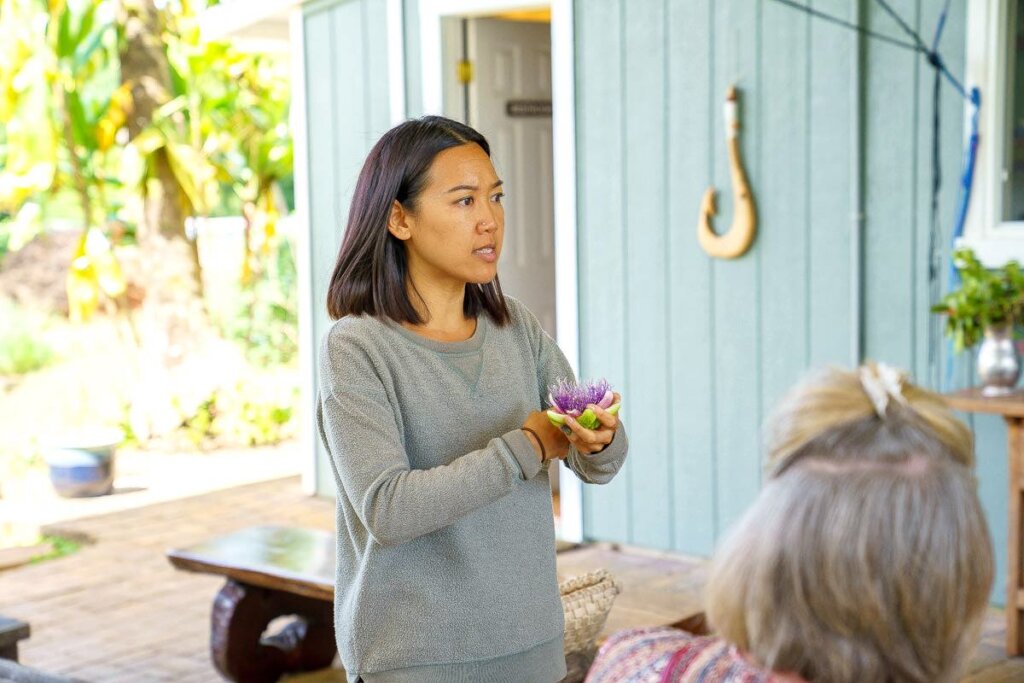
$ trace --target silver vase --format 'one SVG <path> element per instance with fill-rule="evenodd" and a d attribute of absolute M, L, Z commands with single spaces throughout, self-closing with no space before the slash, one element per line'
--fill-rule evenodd
<path fill-rule="evenodd" d="M 986 396 L 1004 395 L 1014 390 L 1021 374 L 1021 360 L 1013 339 L 1013 325 L 1002 325 L 987 327 L 977 355 L 977 369 L 982 388 L 982 394 Z"/>

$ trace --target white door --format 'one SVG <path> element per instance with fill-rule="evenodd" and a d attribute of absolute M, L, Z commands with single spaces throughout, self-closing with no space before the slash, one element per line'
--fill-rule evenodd
<path fill-rule="evenodd" d="M 544 328 L 553 338 L 556 334 L 551 91 L 551 45 L 549 24 L 480 18 L 468 20 L 466 28 L 466 52 L 473 66 L 473 76 L 468 88 L 468 123 L 488 138 L 497 172 L 506 184 L 506 229 L 499 273 L 504 292 L 522 301 L 538 318 Z"/>

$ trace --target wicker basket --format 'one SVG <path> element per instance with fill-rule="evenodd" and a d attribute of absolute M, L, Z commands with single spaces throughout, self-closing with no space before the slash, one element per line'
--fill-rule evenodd
<path fill-rule="evenodd" d="M 564 649 L 566 656 L 568 672 L 565 682 L 582 680 L 596 652 L 595 640 L 603 627 L 615 598 L 621 589 L 606 570 L 599 570 L 567 579 L 559 584 L 565 619 Z"/>

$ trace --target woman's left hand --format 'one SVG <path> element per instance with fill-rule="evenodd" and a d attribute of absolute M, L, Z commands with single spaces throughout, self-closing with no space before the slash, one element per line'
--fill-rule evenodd
<path fill-rule="evenodd" d="M 589 406 L 599 420 L 599 424 L 596 429 L 590 430 L 583 427 L 572 416 L 566 416 L 566 424 L 570 430 L 566 435 L 568 440 L 581 454 L 590 455 L 600 452 L 613 440 L 615 432 L 619 425 L 619 421 L 616 415 L 610 414 L 605 410 L 595 405 Z M 612 405 L 618 404 L 621 400 L 621 396 L 616 392 L 613 400 Z"/>

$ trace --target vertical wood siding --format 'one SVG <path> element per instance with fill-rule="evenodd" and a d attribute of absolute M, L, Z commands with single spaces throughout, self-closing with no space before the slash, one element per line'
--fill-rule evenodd
<path fill-rule="evenodd" d="M 351 197 L 359 171 L 369 149 L 390 124 L 389 111 L 386 0 L 341 0 L 316 4 L 303 11 L 306 82 L 305 103 L 308 142 L 311 272 L 304 276 L 311 277 L 313 297 L 313 332 L 319 358 L 319 343 L 330 324 L 326 311 L 326 291 L 341 242 Z M 323 495 L 334 495 L 334 482 L 327 456 L 316 435 L 317 460 L 317 491 Z"/>
<path fill-rule="evenodd" d="M 692 3 L 668 3 L 667 36 L 679 48 L 668 52 L 668 101 L 667 124 L 668 231 L 669 282 L 668 347 L 672 360 L 666 373 L 670 382 L 667 408 L 672 469 L 670 476 L 672 547 L 706 555 L 712 550 L 716 534 L 715 521 L 716 482 L 715 462 L 710 456 L 715 447 L 713 412 L 714 391 L 713 362 L 715 354 L 711 341 L 713 286 L 711 265 L 696 241 L 692 207 L 699 206 L 711 173 L 713 156 L 712 131 L 714 113 L 709 98 L 714 66 L 708 58 L 706 39 L 712 23 L 714 0 L 696 0 Z M 687 349 L 688 362 L 679 362 L 678 349 Z M 598 361 L 595 357 L 584 361 L 585 367 Z M 704 519 L 708 523 L 694 524 L 695 519 Z M 634 395 L 627 396 L 632 406 Z"/>
<path fill-rule="evenodd" d="M 921 58 L 904 50 L 866 39 L 768 0 L 590 0 L 575 3 L 579 237 L 581 373 L 606 377 L 623 391 L 633 450 L 626 468 L 610 486 L 584 488 L 585 537 L 706 555 L 752 500 L 761 485 L 760 425 L 778 399 L 807 369 L 832 363 L 850 366 L 855 354 L 905 367 L 924 385 L 954 387 L 970 381 L 969 359 L 957 359 L 948 372 L 946 340 L 935 340 L 929 286 L 932 70 Z M 758 207 L 759 234 L 752 250 L 737 260 L 711 260 L 700 250 L 695 233 L 702 192 L 711 183 L 719 190 L 718 230 L 726 230 L 734 214 L 721 107 L 727 87 L 741 88 L 742 153 Z M 999 568 L 1005 566 L 1005 430 L 997 418 L 972 421 L 977 434 L 980 488 L 997 550 Z M 944 83 L 941 102 L 943 187 L 940 204 L 943 286 L 962 147 L 963 104 Z M 900 31 L 873 1 L 815 0 L 814 7 L 897 37 Z M 941 49 L 954 74 L 964 71 L 965 7 L 954 2 Z M 942 0 L 898 0 L 893 6 L 930 40 Z M 863 183 L 864 210 L 862 271 L 852 251 L 857 208 L 853 189 L 859 177 Z M 863 304 L 854 311 L 857 284 Z"/>
<path fill-rule="evenodd" d="M 633 395 L 627 378 L 628 364 L 627 323 L 630 305 L 643 294 L 627 290 L 626 251 L 626 197 L 629 191 L 625 170 L 626 141 L 624 127 L 627 104 L 624 88 L 625 57 L 622 4 L 615 2 L 598 2 L 577 9 L 577 136 L 578 226 L 578 252 L 580 287 L 580 344 L 581 372 L 604 375 L 627 397 Z M 632 539 L 632 508 L 630 504 L 633 462 L 629 460 L 610 485 L 585 491 L 583 523 L 586 536 L 594 538 Z M 593 112 L 601 126 L 588 125 L 583 112 Z M 659 519 L 656 526 L 667 525 L 668 519 Z M 661 361 L 651 358 L 652 369 Z"/>

